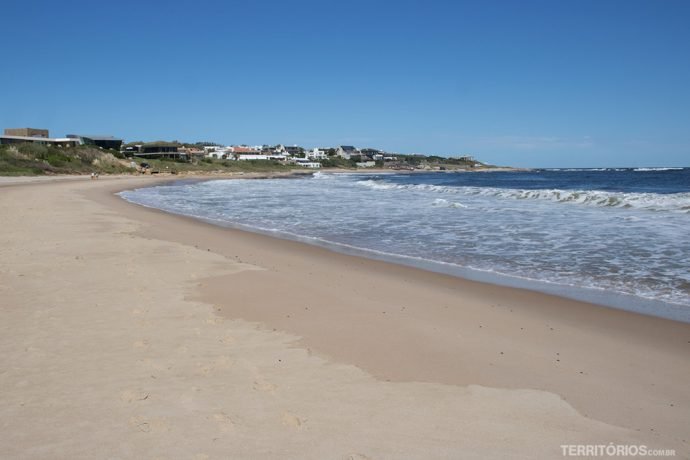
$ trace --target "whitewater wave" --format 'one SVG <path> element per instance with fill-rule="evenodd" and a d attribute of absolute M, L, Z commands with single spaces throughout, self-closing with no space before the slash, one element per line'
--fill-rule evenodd
<path fill-rule="evenodd" d="M 458 202 L 449 201 L 444 199 L 435 199 L 432 204 L 433 206 L 438 207 L 462 208 L 468 208 L 468 206 Z"/>
<path fill-rule="evenodd" d="M 335 176 L 332 174 L 326 174 L 319 171 L 315 172 L 312 176 L 313 179 L 318 180 L 329 180 L 334 179 Z"/>
<path fill-rule="evenodd" d="M 690 192 L 670 194 L 640 193 L 634 193 L 576 190 L 546 189 L 531 190 L 525 189 L 509 189 L 486 187 L 472 187 L 468 186 L 460 187 L 441 186 L 428 184 L 395 184 L 374 180 L 361 180 L 356 184 L 375 190 L 403 190 L 454 194 L 459 195 L 493 197 L 503 199 L 532 200 L 539 200 L 563 203 L 571 203 L 590 206 L 641 209 L 653 211 L 666 211 L 690 213 Z"/>
<path fill-rule="evenodd" d="M 677 167 L 640 167 L 642 168 L 637 168 L 633 169 L 633 171 L 638 172 L 661 171 L 681 170 L 685 168 Z"/>
<path fill-rule="evenodd" d="M 543 168 L 538 171 L 548 171 L 571 172 L 599 172 L 608 171 L 606 172 L 614 171 L 618 172 L 625 171 L 629 171 L 631 168 Z"/>
<path fill-rule="evenodd" d="M 517 285 L 563 295 L 583 296 L 585 300 L 690 322 L 690 280 L 685 262 L 690 246 L 686 237 L 690 214 L 690 190 L 683 184 L 664 188 L 664 173 L 630 173 L 625 178 L 636 185 L 625 192 L 568 190 L 560 179 L 546 189 L 534 190 L 531 175 L 526 182 L 508 182 L 479 175 L 457 178 L 444 175 L 383 176 L 359 173 L 344 175 L 323 174 L 286 180 L 234 180 L 179 182 L 120 193 L 124 199 L 219 225 L 291 239 L 347 252 L 465 277 L 508 285 L 518 275 Z M 674 195 L 646 193 L 643 187 L 680 192 Z M 571 182 L 586 185 L 589 175 L 584 175 Z M 675 210 L 658 213 L 644 209 Z M 654 179 L 645 183 L 645 174 Z M 588 190 L 589 185 L 573 186 Z"/>
<path fill-rule="evenodd" d="M 548 171 L 571 172 L 609 172 L 616 171 L 614 172 L 631 171 L 638 172 L 661 171 L 665 171 L 682 170 L 686 168 L 680 167 L 640 167 L 638 168 L 548 168 L 538 169 L 538 171 Z"/>

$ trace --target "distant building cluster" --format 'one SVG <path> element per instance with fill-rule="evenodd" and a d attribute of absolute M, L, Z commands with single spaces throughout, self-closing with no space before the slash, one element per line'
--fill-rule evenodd
<path fill-rule="evenodd" d="M 324 165 L 337 165 L 339 161 L 345 160 L 350 165 L 360 168 L 368 168 L 385 164 L 390 167 L 422 169 L 427 166 L 425 154 L 404 155 L 406 162 L 400 162 L 400 155 L 373 148 L 360 148 L 350 145 L 341 145 L 334 147 L 316 147 L 308 149 L 297 145 L 232 145 L 226 146 L 210 143 L 182 144 L 176 141 L 138 142 L 124 144 L 123 140 L 112 136 L 71 134 L 58 138 L 51 138 L 47 129 L 25 128 L 8 128 L 0 138 L 0 144 L 34 143 L 62 147 L 91 146 L 119 151 L 126 156 L 153 159 L 167 158 L 181 160 L 210 160 L 215 159 L 236 161 L 265 160 L 297 165 L 307 168 L 317 169 Z M 470 163 L 476 162 L 471 156 L 463 156 L 454 160 Z"/>
<path fill-rule="evenodd" d="M 237 161 L 264 160 L 276 161 L 295 164 L 308 168 L 320 168 L 324 161 L 335 158 L 340 158 L 346 160 L 356 160 L 357 167 L 373 167 L 377 162 L 394 161 L 398 158 L 393 154 L 387 153 L 381 150 L 370 148 L 359 149 L 353 146 L 317 147 L 309 149 L 295 145 L 231 145 L 227 146 L 217 145 L 203 145 L 197 144 L 190 146 L 165 142 L 152 142 L 154 143 L 126 144 L 122 150 L 125 155 L 147 158 L 172 158 L 187 159 L 202 158 Z"/>
<path fill-rule="evenodd" d="M 210 158 L 229 159 L 241 161 L 246 160 L 275 160 L 296 163 L 309 168 L 319 168 L 322 162 L 334 158 L 339 158 L 347 160 L 357 160 L 358 167 L 373 167 L 377 161 L 392 161 L 396 159 L 395 154 L 388 154 L 380 150 L 371 148 L 358 149 L 353 146 L 321 147 L 316 147 L 309 149 L 297 145 L 287 146 L 280 144 L 272 146 L 268 145 L 256 146 L 239 145 L 235 146 L 204 146 L 205 156 Z"/>

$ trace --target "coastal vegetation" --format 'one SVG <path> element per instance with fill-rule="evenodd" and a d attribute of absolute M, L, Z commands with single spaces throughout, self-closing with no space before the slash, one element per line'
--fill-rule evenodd
<path fill-rule="evenodd" d="M 131 171 L 119 151 L 107 150 L 86 146 L 80 146 L 69 148 L 64 148 L 34 143 L 25 143 L 13 145 L 0 145 L 0 175 L 10 176 L 27 175 L 60 174 L 86 174 L 94 172 L 109 174 L 125 173 Z"/>
<path fill-rule="evenodd" d="M 187 173 L 262 172 L 285 171 L 302 168 L 291 157 L 286 161 L 266 159 L 247 159 L 237 162 L 231 158 L 214 158 L 210 156 L 196 155 L 168 159 L 164 153 L 157 158 L 142 158 L 116 150 L 102 148 L 91 145 L 64 147 L 39 143 L 22 143 L 20 144 L 0 145 L 0 176 L 67 174 L 84 174 L 97 173 L 102 174 L 153 173 Z M 416 155 L 396 155 L 392 161 L 385 161 L 360 155 L 345 159 L 336 155 L 332 148 L 328 155 L 318 161 L 323 169 L 361 169 L 362 161 L 368 161 L 367 167 L 394 169 L 445 170 L 484 168 L 489 167 L 467 156 L 462 158 Z M 169 142 L 160 141 L 151 143 L 140 143 L 144 145 L 195 148 L 199 149 L 209 143 L 181 144 L 175 141 Z M 130 143 L 123 146 L 124 148 L 138 144 Z"/>
<path fill-rule="evenodd" d="M 121 152 L 113 150 L 105 150 L 90 146 L 79 146 L 66 148 L 34 143 L 11 145 L 0 145 L 0 176 L 50 175 L 57 174 L 124 174 L 141 172 L 156 173 L 185 173 L 196 172 L 200 173 L 223 172 L 258 172 L 287 171 L 299 167 L 294 165 L 285 165 L 276 161 L 234 161 L 205 158 L 201 160 L 188 161 L 184 160 L 125 158 Z"/>

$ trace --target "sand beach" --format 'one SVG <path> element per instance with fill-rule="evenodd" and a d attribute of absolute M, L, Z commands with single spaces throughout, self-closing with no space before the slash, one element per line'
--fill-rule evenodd
<path fill-rule="evenodd" d="M 59 181 L 5 181 L 0 184 L 0 427 L 0 458 L 134 458 L 211 459 L 220 458 L 409 459 L 444 458 L 563 458 L 563 445 L 638 445 L 675 450 L 677 459 L 690 457 L 690 325 L 529 291 L 491 285 L 338 253 L 300 243 L 220 227 L 130 204 L 113 193 L 146 185 L 165 178 L 103 176 L 97 181 L 82 176 Z"/>

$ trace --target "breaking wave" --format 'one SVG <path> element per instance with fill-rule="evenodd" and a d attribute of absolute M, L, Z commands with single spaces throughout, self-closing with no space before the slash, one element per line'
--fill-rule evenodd
<path fill-rule="evenodd" d="M 461 208 L 467 208 L 468 206 L 463 204 L 459 202 L 454 202 L 443 199 L 435 199 L 432 204 L 433 206 L 440 207 Z"/>
<path fill-rule="evenodd" d="M 639 172 L 661 171 L 668 171 L 681 170 L 685 168 L 677 167 L 642 167 L 640 168 L 636 168 L 632 171 Z"/>
<path fill-rule="evenodd" d="M 537 171 L 549 171 L 572 172 L 601 172 L 605 171 L 610 172 L 620 172 L 624 171 L 643 172 L 668 171 L 673 171 L 682 170 L 686 168 L 680 167 L 640 167 L 638 168 L 549 168 L 537 169 Z"/>
<path fill-rule="evenodd" d="M 404 174 L 385 175 L 354 172 L 343 174 L 321 173 L 292 179 L 193 181 L 183 181 L 121 193 L 122 197 L 140 204 L 198 218 L 213 223 L 291 239 L 465 277 L 475 274 L 485 281 L 502 283 L 519 278 L 519 285 L 622 308 L 690 322 L 690 275 L 687 264 L 690 242 L 686 236 L 690 223 L 690 172 L 634 173 L 631 168 L 624 172 L 597 173 L 543 172 L 480 174 Z"/>
<path fill-rule="evenodd" d="M 690 193 L 661 194 L 651 193 L 635 193 L 613 192 L 590 190 L 536 189 L 538 190 L 463 186 L 457 187 L 426 184 L 394 184 L 376 180 L 360 180 L 358 185 L 375 190 L 404 190 L 426 192 L 454 194 L 459 195 L 492 197 L 504 199 L 531 200 L 539 200 L 563 203 L 571 203 L 590 206 L 643 209 L 653 211 L 669 211 L 690 213 Z"/>

